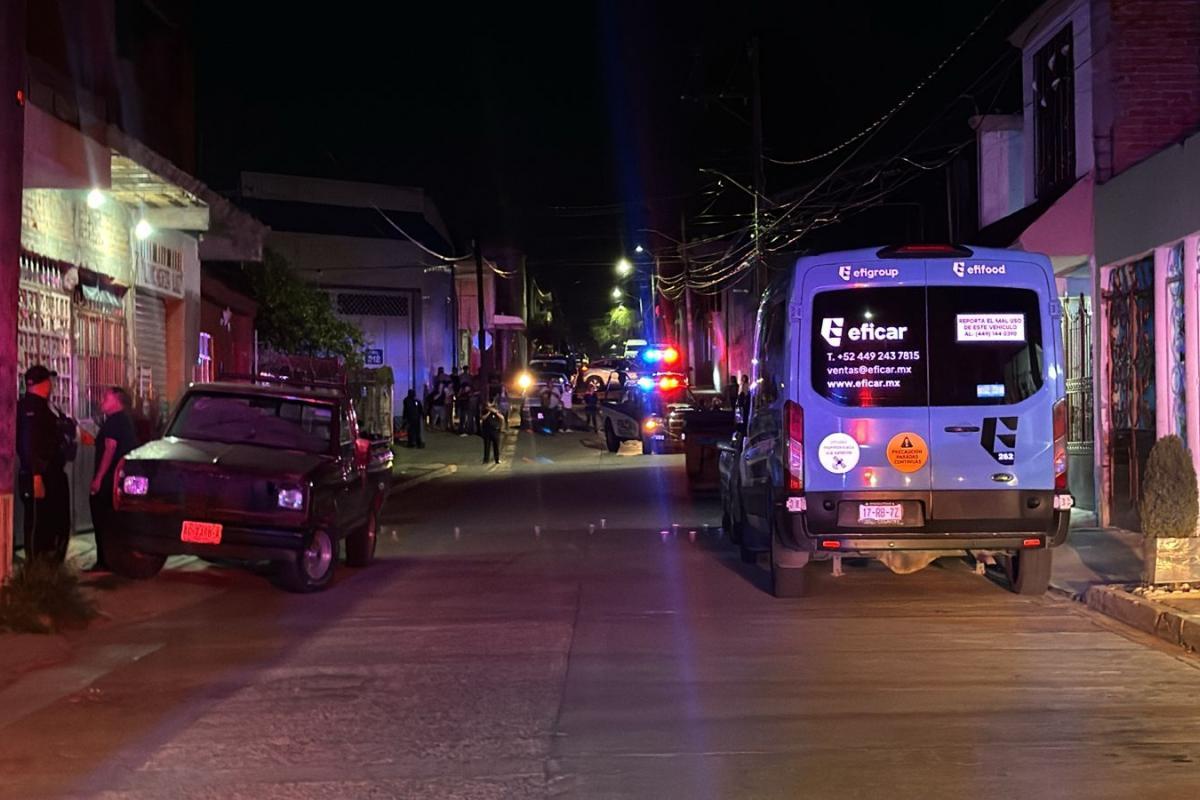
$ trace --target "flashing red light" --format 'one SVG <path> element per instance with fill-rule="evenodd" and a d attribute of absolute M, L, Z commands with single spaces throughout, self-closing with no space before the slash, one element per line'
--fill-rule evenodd
<path fill-rule="evenodd" d="M 17 105 L 22 107 L 25 105 L 26 99 L 25 92 L 21 89 L 17 89 L 15 98 Z"/>
<path fill-rule="evenodd" d="M 662 360 L 667 363 L 675 363 L 679 358 L 679 351 L 673 347 L 667 347 L 662 353 Z"/>
<path fill-rule="evenodd" d="M 670 390 L 678 388 L 680 384 L 679 379 L 670 376 L 660 378 L 659 383 L 659 388 L 663 390 Z"/>
<path fill-rule="evenodd" d="M 826 549 L 840 549 L 841 545 L 841 542 L 837 540 L 824 540 L 821 542 L 821 546 Z"/>
<path fill-rule="evenodd" d="M 1028 538 L 1023 540 L 1022 546 L 1028 548 L 1033 548 L 1040 547 L 1042 543 L 1040 539 L 1036 538 Z"/>

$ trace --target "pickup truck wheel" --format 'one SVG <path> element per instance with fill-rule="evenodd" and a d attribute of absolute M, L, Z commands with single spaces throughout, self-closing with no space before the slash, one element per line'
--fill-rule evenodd
<path fill-rule="evenodd" d="M 613 428 L 611 421 L 606 421 L 605 426 L 605 437 L 607 450 L 611 453 L 618 453 L 620 446 L 620 441 L 617 437 Z"/>
<path fill-rule="evenodd" d="M 1006 565 L 1011 589 L 1015 594 L 1039 596 L 1047 592 L 1051 575 L 1053 550 L 1041 548 L 1020 551 L 1007 557 Z"/>
<path fill-rule="evenodd" d="M 296 554 L 294 558 L 281 564 L 278 579 L 282 588 L 295 593 L 309 593 L 325 589 L 332 580 L 336 568 L 338 552 L 338 542 L 325 530 L 319 529 L 313 533 L 310 544 L 307 549 Z"/>
<path fill-rule="evenodd" d="M 373 503 L 367 520 L 364 526 L 349 536 L 346 540 L 346 562 L 348 566 L 360 568 L 369 566 L 374 559 L 378 536 L 378 518 L 381 499 L 377 499 Z"/>
<path fill-rule="evenodd" d="M 104 541 L 105 559 L 110 569 L 116 574 L 123 577 L 138 580 L 153 578 L 160 572 L 166 562 L 166 556 L 145 553 L 129 547 L 116 536 L 108 536 Z"/>

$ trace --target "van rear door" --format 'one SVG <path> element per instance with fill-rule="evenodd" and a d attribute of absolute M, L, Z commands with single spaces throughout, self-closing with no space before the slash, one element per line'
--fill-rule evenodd
<path fill-rule="evenodd" d="M 806 493 L 810 528 L 819 534 L 878 526 L 885 529 L 920 529 L 923 525 L 931 484 L 929 461 L 928 356 L 926 350 L 925 266 L 921 259 L 870 264 L 834 265 L 807 270 L 801 295 L 800 396 L 804 412 Z"/>
<path fill-rule="evenodd" d="M 951 524 L 988 514 L 972 496 L 942 493 L 987 490 L 1053 490 L 1054 481 L 1053 450 L 1053 409 L 1057 394 L 1046 366 L 1053 361 L 1055 337 L 1051 303 L 1057 301 L 1047 268 L 1036 263 L 1007 261 L 1002 263 L 976 259 L 963 261 L 933 260 L 926 263 L 929 276 L 928 298 L 932 487 L 934 494 L 933 520 Z M 1029 517 L 1029 508 L 1010 510 Z"/>

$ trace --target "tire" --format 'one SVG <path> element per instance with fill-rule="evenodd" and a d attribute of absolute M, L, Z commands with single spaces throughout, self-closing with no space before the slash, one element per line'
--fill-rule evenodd
<path fill-rule="evenodd" d="M 310 545 L 306 550 L 296 554 L 294 558 L 282 563 L 277 578 L 278 584 L 287 591 L 298 593 L 310 593 L 322 590 L 328 586 L 334 575 L 338 559 L 339 542 L 323 529 L 319 529 L 313 532 Z"/>
<path fill-rule="evenodd" d="M 1007 567 L 1011 590 L 1016 594 L 1030 596 L 1040 596 L 1048 590 L 1052 570 L 1053 550 L 1040 548 L 1021 551 L 1008 556 Z"/>
<path fill-rule="evenodd" d="M 604 381 L 599 377 L 594 375 L 588 377 L 585 382 L 595 391 L 600 393 L 604 388 Z"/>
<path fill-rule="evenodd" d="M 654 450 L 652 442 L 647 440 L 643 438 L 641 442 L 642 450 L 642 455 L 654 455 Z"/>
<path fill-rule="evenodd" d="M 605 426 L 605 441 L 608 452 L 613 453 L 617 453 L 620 448 L 620 441 L 617 437 L 610 421 L 606 421 Z"/>
<path fill-rule="evenodd" d="M 108 567 L 119 576 L 136 580 L 143 580 L 155 577 L 162 570 L 167 556 L 144 553 L 129 547 L 116 536 L 109 536 L 104 543 L 104 556 Z"/>
<path fill-rule="evenodd" d="M 734 521 L 730 512 L 726 511 L 722 517 L 722 527 L 726 535 L 733 544 L 740 546 L 743 538 L 741 529 L 739 524 Z"/>
<path fill-rule="evenodd" d="M 348 566 L 358 568 L 368 567 L 374 560 L 378 537 L 378 518 L 382 497 L 373 501 L 366 523 L 346 539 L 346 546 L 345 561 Z"/>

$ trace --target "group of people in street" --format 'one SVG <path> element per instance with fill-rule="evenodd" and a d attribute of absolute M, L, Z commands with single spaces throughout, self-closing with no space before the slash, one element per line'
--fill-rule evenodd
<path fill-rule="evenodd" d="M 501 387 L 499 396 L 494 402 L 482 392 L 474 389 L 471 377 L 455 368 L 448 375 L 443 367 L 439 367 L 430 385 L 425 386 L 424 400 L 418 397 L 415 389 L 410 389 L 404 401 L 402 416 L 408 447 L 424 448 L 423 428 L 455 433 L 462 437 L 478 435 L 484 440 L 483 462 L 500 463 L 499 445 L 501 432 L 507 424 L 509 401 L 506 389 Z"/>
<path fill-rule="evenodd" d="M 65 560 L 73 525 L 71 491 L 66 472 L 67 464 L 74 460 L 78 441 L 96 448 L 93 476 L 88 487 L 90 507 L 96 542 L 96 560 L 91 570 L 106 571 L 105 546 L 112 536 L 119 535 L 119 520 L 112 505 L 114 475 L 120 460 L 140 444 L 131 411 L 132 405 L 130 394 L 120 386 L 105 387 L 101 399 L 102 423 L 94 436 L 78 428 L 77 423 L 50 402 L 58 374 L 41 365 L 33 365 L 24 374 L 25 391 L 17 406 L 18 491 L 23 505 L 23 540 L 27 560 L 44 559 L 61 564 Z"/>

